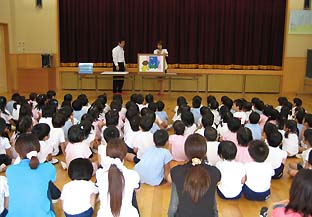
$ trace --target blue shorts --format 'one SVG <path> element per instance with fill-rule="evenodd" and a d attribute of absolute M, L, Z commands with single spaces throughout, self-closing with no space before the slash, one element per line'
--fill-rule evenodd
<path fill-rule="evenodd" d="M 263 201 L 267 200 L 270 196 L 270 189 L 264 192 L 256 192 L 252 190 L 245 184 L 243 187 L 243 192 L 245 196 L 246 199 L 254 201 Z"/>
<path fill-rule="evenodd" d="M 284 165 L 285 164 L 281 163 L 280 167 L 279 167 L 275 169 L 274 168 L 275 173 L 272 177 L 272 179 L 280 179 L 283 175 Z"/>
<path fill-rule="evenodd" d="M 88 210 L 83 212 L 79 214 L 72 215 L 68 214 L 65 212 L 64 212 L 66 217 L 92 217 L 93 215 L 93 210 L 91 206 Z"/>
<path fill-rule="evenodd" d="M 217 189 L 217 193 L 221 199 L 228 200 L 233 200 L 240 199 L 242 195 L 242 191 L 236 196 L 232 198 L 228 198 L 224 196 L 224 195 L 219 189 L 218 187 Z"/>
<path fill-rule="evenodd" d="M 5 208 L 2 212 L 1 214 L 0 212 L 0 217 L 4 217 L 8 214 L 8 210 L 6 209 Z"/>

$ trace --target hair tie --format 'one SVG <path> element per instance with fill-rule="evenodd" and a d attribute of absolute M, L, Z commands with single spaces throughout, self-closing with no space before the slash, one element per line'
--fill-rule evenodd
<path fill-rule="evenodd" d="M 192 158 L 192 165 L 194 166 L 199 165 L 203 162 L 198 158 Z"/>
<path fill-rule="evenodd" d="M 31 159 L 33 157 L 37 157 L 38 156 L 38 152 L 36 151 L 32 151 L 28 153 L 27 153 L 26 157 L 29 159 Z"/>
<path fill-rule="evenodd" d="M 80 129 L 83 130 L 84 130 L 84 126 L 82 125 L 80 125 Z"/>

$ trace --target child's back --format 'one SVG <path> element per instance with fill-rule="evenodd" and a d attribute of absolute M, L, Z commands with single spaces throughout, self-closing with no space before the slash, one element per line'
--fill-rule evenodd
<path fill-rule="evenodd" d="M 175 161 L 187 161 L 187 158 L 184 151 L 184 144 L 187 137 L 187 136 L 182 135 L 178 135 L 174 134 L 169 136 L 169 144 L 171 148 L 171 153 Z"/>
<path fill-rule="evenodd" d="M 165 167 L 169 168 L 169 162 L 173 159 L 169 151 L 163 147 L 167 142 L 169 137 L 168 133 L 164 130 L 159 130 L 154 134 L 153 138 L 156 145 L 148 148 L 146 150 L 143 157 L 141 158 L 140 162 L 135 165 L 135 170 L 140 174 L 141 183 L 145 183 L 154 186 L 161 184 L 161 183 L 165 177 Z"/>

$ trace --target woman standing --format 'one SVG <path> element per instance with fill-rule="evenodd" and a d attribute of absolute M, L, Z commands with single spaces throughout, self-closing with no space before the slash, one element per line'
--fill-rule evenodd
<path fill-rule="evenodd" d="M 168 53 L 167 49 L 164 49 L 163 46 L 163 41 L 158 41 L 157 44 L 157 49 L 154 50 L 154 54 L 161 55 L 163 55 L 165 58 L 164 66 L 165 68 L 165 74 L 167 71 L 168 67 L 166 59 L 167 56 L 168 58 Z M 160 77 L 160 90 L 158 94 L 159 95 L 163 95 L 164 83 L 164 77 Z"/>

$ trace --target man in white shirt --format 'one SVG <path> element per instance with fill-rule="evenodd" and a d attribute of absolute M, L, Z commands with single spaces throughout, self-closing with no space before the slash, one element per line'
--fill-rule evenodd
<path fill-rule="evenodd" d="M 124 51 L 125 41 L 126 40 L 122 39 L 120 41 L 119 39 L 118 45 L 112 50 L 113 64 L 113 71 L 116 72 L 121 72 L 125 71 L 125 60 Z M 113 93 L 122 93 L 122 91 L 124 80 L 124 76 L 113 76 Z"/>

